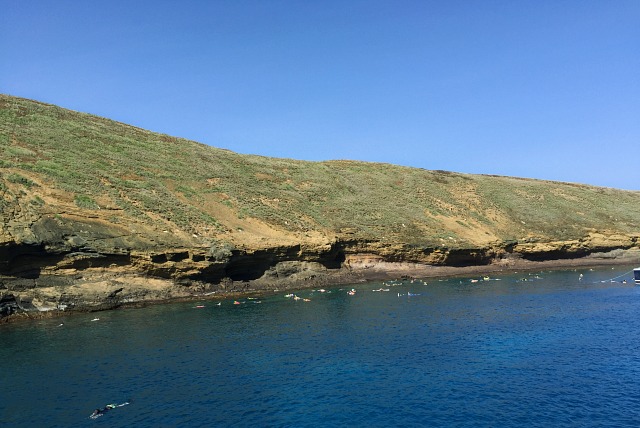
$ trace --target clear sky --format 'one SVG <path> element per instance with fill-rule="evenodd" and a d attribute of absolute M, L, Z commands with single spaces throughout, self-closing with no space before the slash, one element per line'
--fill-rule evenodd
<path fill-rule="evenodd" d="M 640 1 L 636 0 L 474 0 L 458 1 L 296 0 L 162 1 L 0 0 L 0 91 L 114 119 L 140 127 L 243 153 L 308 160 L 348 159 L 391 163 L 430 169 L 548 179 L 640 190 Z"/>

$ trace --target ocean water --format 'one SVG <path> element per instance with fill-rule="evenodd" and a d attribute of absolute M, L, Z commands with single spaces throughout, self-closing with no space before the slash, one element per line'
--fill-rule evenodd
<path fill-rule="evenodd" d="M 624 267 L 510 274 L 472 283 L 471 278 L 433 279 L 423 282 L 369 283 L 354 285 L 355 295 L 347 295 L 348 287 L 328 288 L 325 293 L 305 289 L 295 293 L 312 301 L 295 301 L 280 294 L 236 305 L 230 300 L 159 305 L 147 308 L 112 311 L 0 326 L 0 427 L 405 427 L 635 427 L 640 425 L 640 290 L 626 274 L 627 284 L 608 281 L 632 268 Z M 87 418 L 96 407 L 132 400 L 130 405 L 112 410 L 94 420 Z"/>

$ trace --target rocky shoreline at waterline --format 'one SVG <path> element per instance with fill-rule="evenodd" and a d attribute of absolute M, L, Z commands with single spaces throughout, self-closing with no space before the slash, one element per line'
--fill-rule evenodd
<path fill-rule="evenodd" d="M 66 275 L 57 274 L 40 277 L 39 281 L 43 286 L 24 287 L 24 279 L 5 277 L 0 277 L 0 323 L 10 323 L 18 321 L 58 317 L 71 314 L 94 312 L 124 308 L 132 308 L 183 301 L 198 301 L 238 299 L 249 296 L 261 296 L 287 291 L 400 279 L 424 279 L 450 277 L 468 277 L 511 273 L 515 272 L 563 269 L 582 269 L 606 266 L 640 265 L 640 249 L 624 249 L 593 253 L 583 257 L 531 261 L 515 256 L 496 260 L 491 263 L 482 265 L 452 266 L 404 262 L 389 262 L 369 254 L 350 258 L 338 268 L 329 269 L 319 263 L 300 261 L 281 262 L 263 276 L 252 280 L 236 281 L 226 278 L 216 284 L 197 281 L 188 282 L 113 269 L 87 270 Z"/>

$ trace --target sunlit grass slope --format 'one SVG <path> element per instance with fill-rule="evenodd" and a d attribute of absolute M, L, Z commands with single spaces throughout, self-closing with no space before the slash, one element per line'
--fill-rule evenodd
<path fill-rule="evenodd" d="M 124 226 L 133 222 L 159 230 L 179 230 L 189 235 L 214 240 L 233 239 L 234 234 L 253 223 L 262 224 L 254 233 L 258 235 L 266 228 L 295 236 L 323 236 L 430 246 L 468 247 L 500 242 L 530 242 L 579 239 L 593 232 L 637 235 L 640 228 L 640 193 L 557 182 L 434 171 L 383 164 L 348 161 L 311 162 L 243 155 L 191 141 L 151 132 L 106 119 L 24 99 L 2 95 L 0 101 L 0 199 L 5 219 L 13 213 L 18 202 L 36 215 L 55 212 L 62 197 L 77 210 Z"/>

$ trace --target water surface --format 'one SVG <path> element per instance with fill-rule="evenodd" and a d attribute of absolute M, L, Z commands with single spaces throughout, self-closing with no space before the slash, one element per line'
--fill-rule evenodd
<path fill-rule="evenodd" d="M 111 427 L 228 426 L 312 427 L 377 426 L 508 427 L 535 426 L 640 426 L 640 287 L 608 280 L 629 271 L 631 267 L 511 274 L 472 283 L 470 278 L 408 282 L 359 284 L 353 297 L 347 294 L 348 287 L 336 287 L 325 293 L 308 290 L 295 293 L 312 301 L 298 301 L 279 295 L 234 305 L 233 301 L 171 304 L 132 310 L 120 310 L 0 326 L 0 426 L 107 426 Z M 87 418 L 94 408 L 130 399 L 133 404 L 109 412 L 94 421 Z"/>

